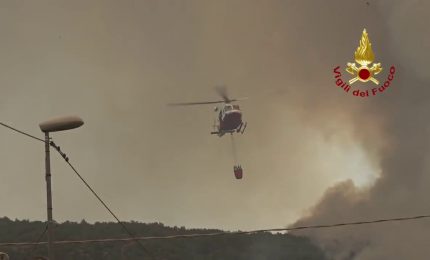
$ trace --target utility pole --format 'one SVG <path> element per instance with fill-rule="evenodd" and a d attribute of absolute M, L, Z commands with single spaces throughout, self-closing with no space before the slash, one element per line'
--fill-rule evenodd
<path fill-rule="evenodd" d="M 45 174 L 46 180 L 47 202 L 48 235 L 48 259 L 51 260 L 55 260 L 55 256 L 53 248 L 53 219 L 52 210 L 53 212 L 52 203 L 52 199 L 51 180 L 50 157 L 50 143 L 49 132 L 45 132 L 45 168 L 46 176 Z"/>
<path fill-rule="evenodd" d="M 50 156 L 50 141 L 49 132 L 63 131 L 79 127 L 83 125 L 83 121 L 81 118 L 74 116 L 65 117 L 57 118 L 46 121 L 39 124 L 40 128 L 45 134 L 45 177 L 46 181 L 47 201 L 48 239 L 48 260 L 55 260 L 54 245 L 54 227 L 53 214 L 52 198 L 51 179 Z"/>

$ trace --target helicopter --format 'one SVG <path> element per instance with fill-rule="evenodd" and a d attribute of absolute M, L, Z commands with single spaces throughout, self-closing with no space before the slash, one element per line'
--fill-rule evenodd
<path fill-rule="evenodd" d="M 246 128 L 247 123 L 242 120 L 242 112 L 238 104 L 230 104 L 247 98 L 233 99 L 229 98 L 225 87 L 216 87 L 217 92 L 223 100 L 203 102 L 172 103 L 168 105 L 179 106 L 199 105 L 212 104 L 222 104 L 214 108 L 214 112 L 218 112 L 218 115 L 215 121 L 213 126 L 214 130 L 210 133 L 221 137 L 228 133 L 233 134 L 234 132 L 243 134 Z"/>
<path fill-rule="evenodd" d="M 243 175 L 243 171 L 242 166 L 237 164 L 237 159 L 235 143 L 233 137 L 233 133 L 239 133 L 243 134 L 246 128 L 247 123 L 242 120 L 242 112 L 240 109 L 239 105 L 233 104 L 231 103 L 246 99 L 247 98 L 231 99 L 228 97 L 226 88 L 223 86 L 216 86 L 215 89 L 222 99 L 217 101 L 199 102 L 171 103 L 168 105 L 179 106 L 199 105 L 212 104 L 222 104 L 215 107 L 214 111 L 219 113 L 214 122 L 214 130 L 210 133 L 221 137 L 230 132 L 232 141 L 233 155 L 236 164 L 233 169 L 236 179 L 242 179 Z"/>

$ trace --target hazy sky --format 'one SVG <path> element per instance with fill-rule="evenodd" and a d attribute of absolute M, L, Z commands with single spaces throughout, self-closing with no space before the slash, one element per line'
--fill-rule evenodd
<path fill-rule="evenodd" d="M 42 137 L 37 123 L 54 116 L 76 114 L 85 119 L 84 127 L 69 132 L 55 133 L 53 137 L 80 172 L 121 219 L 164 223 L 168 225 L 230 229 L 248 229 L 282 227 L 295 222 L 323 197 L 325 190 L 339 182 L 350 179 L 359 187 L 371 186 L 383 170 L 382 147 L 392 140 L 385 137 L 386 114 L 402 114 L 399 110 L 424 98 L 418 92 L 406 92 L 407 81 L 399 81 L 405 72 L 398 72 L 399 83 L 377 98 L 361 99 L 347 95 L 334 85 L 333 67 L 351 62 L 363 29 L 367 27 L 376 57 L 386 70 L 395 63 L 408 69 L 417 64 L 414 74 L 428 81 L 429 40 L 421 35 L 429 32 L 425 22 L 430 8 L 420 8 L 424 1 L 372 1 L 313 1 L 264 1 L 260 0 L 174 1 L 97 1 L 5 1 L 0 1 L 0 76 L 0 121 Z M 0 216 L 44 220 L 46 216 L 43 144 L 1 128 Z M 57 221 L 74 220 L 102 221 L 113 220 L 56 153 L 52 154 L 54 217 Z M 234 180 L 230 136 L 219 137 L 209 135 L 214 118 L 213 106 L 174 108 L 165 105 L 170 102 L 219 99 L 212 86 L 226 84 L 232 97 L 250 97 L 241 104 L 248 127 L 244 135 L 236 137 L 239 160 L 244 169 L 244 180 Z M 390 113 L 378 111 L 386 106 Z M 414 118 L 414 112 L 403 116 Z M 393 137 L 408 138 L 408 134 Z"/>

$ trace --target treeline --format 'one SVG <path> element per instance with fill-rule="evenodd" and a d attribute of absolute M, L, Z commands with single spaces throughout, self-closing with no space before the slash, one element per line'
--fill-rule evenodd
<path fill-rule="evenodd" d="M 111 242 L 84 244 L 55 245 L 56 260 L 100 260 L 165 259 L 182 259 L 186 260 L 201 259 L 245 260 L 259 259 L 318 260 L 326 260 L 320 249 L 314 245 L 306 238 L 283 234 L 260 233 L 248 235 L 225 235 L 213 237 L 183 238 L 156 240 L 148 240 L 142 241 L 143 246 L 153 257 L 149 256 L 140 245 L 134 242 Z M 120 225 L 115 223 L 98 222 L 92 225 L 82 220 L 81 223 L 71 222 L 65 222 L 55 226 L 55 240 L 79 240 L 109 238 L 123 238 L 128 237 Z M 11 220 L 5 217 L 0 219 L 0 242 L 35 242 L 39 239 L 46 241 L 46 233 L 41 237 L 46 226 L 45 222 L 22 220 Z M 160 223 L 152 223 L 126 222 L 127 228 L 139 236 L 162 236 L 183 234 L 220 232 L 220 230 L 198 229 L 186 229 L 182 227 L 168 227 Z M 39 246 L 11 247 L 0 247 L 0 251 L 9 254 L 11 260 L 44 259 L 35 257 L 47 257 L 46 245 Z"/>

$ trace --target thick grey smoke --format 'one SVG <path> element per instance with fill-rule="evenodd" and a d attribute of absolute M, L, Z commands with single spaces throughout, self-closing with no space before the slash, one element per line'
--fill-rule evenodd
<path fill-rule="evenodd" d="M 429 52 L 425 50 L 430 46 L 430 31 L 427 24 L 430 13 L 430 4 L 426 1 L 381 1 L 371 5 L 378 10 L 379 21 L 374 21 L 374 26 L 378 27 L 378 31 L 373 31 L 373 35 L 380 34 L 381 38 L 373 37 L 373 42 L 379 45 L 379 56 L 385 64 L 392 63 L 396 65 L 397 71 L 394 87 L 380 97 L 372 100 L 362 100 L 366 104 L 359 117 L 354 119 L 354 132 L 356 137 L 364 147 L 376 157 L 381 171 L 380 176 L 372 186 L 365 188 L 357 188 L 352 181 L 341 182 L 328 190 L 320 201 L 306 216 L 294 225 L 317 223 L 331 223 L 403 216 L 410 216 L 430 213 L 428 202 L 430 181 L 428 160 L 429 156 L 429 122 L 427 115 L 430 108 L 429 73 Z M 430 223 L 425 220 L 422 221 L 352 227 L 304 232 L 316 240 L 326 251 L 331 259 L 341 260 L 348 259 L 363 259 L 367 260 L 386 259 L 428 259 L 430 252 L 428 245 Z M 367 131 L 375 126 L 374 132 Z"/>

